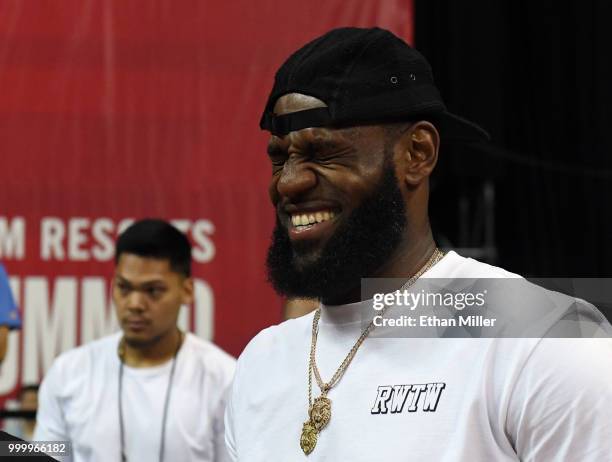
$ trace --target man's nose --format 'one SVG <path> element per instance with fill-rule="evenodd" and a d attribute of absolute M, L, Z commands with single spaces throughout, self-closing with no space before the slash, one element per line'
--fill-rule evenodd
<path fill-rule="evenodd" d="M 125 306 L 128 310 L 135 311 L 142 311 L 146 309 L 146 299 L 145 295 L 142 291 L 136 290 L 132 290 L 126 298 Z"/>
<path fill-rule="evenodd" d="M 317 182 L 317 178 L 316 174 L 312 169 L 308 161 L 301 159 L 296 155 L 291 155 L 285 163 L 277 184 L 277 190 L 281 197 L 285 197 L 293 199 L 307 192 L 316 186 Z"/>

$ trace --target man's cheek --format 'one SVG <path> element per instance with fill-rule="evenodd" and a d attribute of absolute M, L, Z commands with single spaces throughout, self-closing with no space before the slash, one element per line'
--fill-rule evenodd
<path fill-rule="evenodd" d="M 115 307 L 115 311 L 116 317 L 120 320 L 123 316 L 124 309 L 120 301 L 116 300 L 113 296 L 113 303 Z"/>

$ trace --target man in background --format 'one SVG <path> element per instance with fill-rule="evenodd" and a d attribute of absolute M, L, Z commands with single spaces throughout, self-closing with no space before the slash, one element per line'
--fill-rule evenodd
<path fill-rule="evenodd" d="M 227 391 L 233 377 L 235 360 L 216 346 L 178 328 L 177 321 L 181 305 L 193 303 L 193 281 L 191 275 L 191 246 L 185 235 L 165 221 L 149 219 L 134 223 L 119 238 L 116 245 L 114 278 L 112 284 L 112 294 L 121 331 L 62 354 L 55 361 L 41 385 L 35 439 L 45 441 L 71 441 L 74 462 L 142 461 L 184 461 L 221 462 L 226 460 L 223 417 Z"/>
<path fill-rule="evenodd" d="M 14 300 L 10 287 L 7 274 L 1 263 L 0 266 L 0 365 L 7 354 L 9 330 L 16 329 L 21 328 L 21 320 L 19 314 L 18 308 Z"/>

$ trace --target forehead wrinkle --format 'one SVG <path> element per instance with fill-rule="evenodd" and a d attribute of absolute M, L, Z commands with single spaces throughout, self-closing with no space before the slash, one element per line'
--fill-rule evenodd
<path fill-rule="evenodd" d="M 311 127 L 289 133 L 286 137 L 290 145 L 302 148 L 306 146 L 315 144 L 322 147 L 329 148 L 334 148 L 351 140 L 346 135 L 346 130 L 342 129 L 337 129 L 326 127 Z"/>

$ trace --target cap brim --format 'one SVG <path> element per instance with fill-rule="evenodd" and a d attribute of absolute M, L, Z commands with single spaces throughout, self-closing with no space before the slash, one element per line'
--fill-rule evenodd
<path fill-rule="evenodd" d="M 468 120 L 446 111 L 432 116 L 432 121 L 440 133 L 441 138 L 443 142 L 464 143 L 488 142 L 491 138 L 488 132 L 478 125 Z"/>

